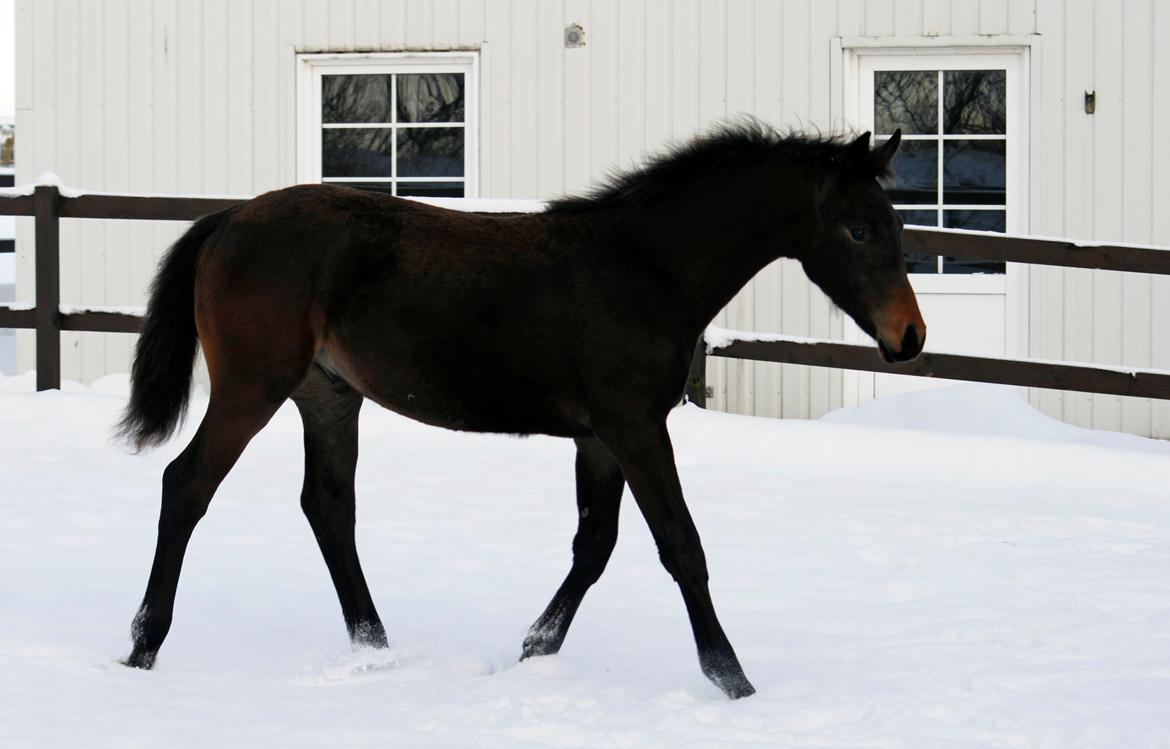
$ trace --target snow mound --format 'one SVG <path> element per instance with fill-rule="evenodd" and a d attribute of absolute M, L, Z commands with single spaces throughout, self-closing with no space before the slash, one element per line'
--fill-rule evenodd
<path fill-rule="evenodd" d="M 826 414 L 820 421 L 832 423 L 956 433 L 1005 436 L 1078 443 L 1087 445 L 1143 451 L 1170 455 L 1170 442 L 1152 440 L 1128 434 L 1081 428 L 1049 417 L 1032 408 L 1016 387 L 980 384 L 961 384 L 876 399 L 854 407 L 843 408 Z"/>

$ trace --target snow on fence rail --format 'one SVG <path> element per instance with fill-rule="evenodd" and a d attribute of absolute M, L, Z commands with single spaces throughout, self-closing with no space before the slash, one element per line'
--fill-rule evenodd
<path fill-rule="evenodd" d="M 137 309 L 78 307 L 60 304 L 59 220 L 63 218 L 189 221 L 248 199 L 234 196 L 132 195 L 87 192 L 61 186 L 53 175 L 45 175 L 37 185 L 0 189 L 0 215 L 35 217 L 35 304 L 0 305 L 0 327 L 36 329 L 37 390 L 60 388 L 60 331 L 139 332 L 143 318 Z M 690 400 L 705 405 L 705 357 L 711 355 L 737 358 L 1080 391 L 1170 399 L 1170 373 L 1150 370 L 1130 370 L 1050 361 L 1020 360 L 925 352 L 912 362 L 885 364 L 874 347 L 833 341 L 772 336 L 710 328 L 697 346 L 688 389 Z M 906 227 L 902 241 L 907 252 L 1026 263 L 1170 275 L 1170 248 L 1139 245 L 1088 243 L 1052 238 L 1005 235 L 998 233 Z M 422 199 L 433 205 L 478 212 L 536 212 L 544 207 L 541 201 L 454 199 Z"/>

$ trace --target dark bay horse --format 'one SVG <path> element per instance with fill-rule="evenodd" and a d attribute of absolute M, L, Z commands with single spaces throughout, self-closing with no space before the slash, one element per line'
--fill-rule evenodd
<path fill-rule="evenodd" d="M 754 692 L 714 612 L 703 548 L 683 498 L 666 424 L 668 412 L 681 400 L 695 343 L 713 316 L 763 267 L 782 255 L 800 260 L 809 277 L 877 341 L 886 360 L 909 360 L 921 351 L 926 330 L 905 272 L 900 221 L 876 179 L 888 171 L 901 134 L 871 151 L 868 133 L 851 141 L 783 135 L 759 123 L 728 126 L 620 177 L 587 196 L 554 201 L 540 214 L 498 216 L 463 213 L 341 187 L 308 184 L 272 192 L 198 220 L 169 251 L 154 282 L 133 368 L 131 398 L 120 429 L 139 449 L 170 437 L 186 410 L 197 345 L 201 343 L 212 384 L 208 409 L 192 441 L 164 471 L 157 546 L 145 595 L 134 621 L 129 666 L 150 668 L 168 631 L 185 548 L 214 493 L 250 440 L 289 397 L 297 404 L 304 426 L 305 466 L 301 503 L 332 577 L 351 639 L 357 645 L 385 646 L 388 640 L 364 579 L 354 540 L 358 413 L 364 398 L 422 422 L 457 430 L 562 436 L 575 439 L 578 521 L 570 572 L 523 642 L 523 657 L 557 653 L 586 591 L 601 575 L 617 539 L 619 501 L 627 482 L 656 542 L 663 565 L 678 583 L 690 619 L 703 672 L 732 699 Z"/>

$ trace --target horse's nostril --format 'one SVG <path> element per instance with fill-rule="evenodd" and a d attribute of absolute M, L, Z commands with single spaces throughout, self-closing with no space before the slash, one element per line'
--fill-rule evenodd
<path fill-rule="evenodd" d="M 911 324 L 906 327 L 900 349 L 900 354 L 908 356 L 913 356 L 917 354 L 921 347 L 921 343 L 917 329 L 915 325 Z"/>

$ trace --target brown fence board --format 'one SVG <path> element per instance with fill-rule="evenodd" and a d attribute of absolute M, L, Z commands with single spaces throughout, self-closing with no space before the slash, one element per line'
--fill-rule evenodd
<path fill-rule="evenodd" d="M 1107 245 L 1080 246 L 1070 241 L 951 233 L 906 226 L 902 234 L 903 247 L 906 252 L 966 258 L 978 258 L 1011 262 L 1170 275 L 1170 250 L 1153 247 Z"/>
<path fill-rule="evenodd" d="M 0 215 L 23 216 L 33 216 L 35 212 L 34 199 L 32 195 L 25 196 L 0 196 Z"/>
<path fill-rule="evenodd" d="M 60 273 L 59 216 L 61 198 L 57 186 L 38 186 L 34 193 L 35 216 L 35 273 L 36 367 L 37 391 L 60 388 L 61 359 L 60 296 Z"/>
<path fill-rule="evenodd" d="M 29 329 L 34 328 L 36 324 L 35 310 L 31 309 L 23 310 L 12 310 L 0 305 L 0 328 Z"/>
<path fill-rule="evenodd" d="M 831 342 L 767 341 L 735 341 L 726 346 L 714 349 L 710 355 L 734 358 L 950 379 L 1151 398 L 1170 399 L 1170 375 L 1150 372 L 1129 373 L 1070 364 L 1044 363 L 925 352 L 911 362 L 890 364 L 881 359 L 876 347 Z"/>
<path fill-rule="evenodd" d="M 60 216 L 71 218 L 94 218 L 150 220 L 191 220 L 239 204 L 243 199 L 232 199 L 158 196 L 96 195 L 82 195 L 62 200 Z"/>
<path fill-rule="evenodd" d="M 143 320 L 141 316 L 123 313 L 95 311 L 62 314 L 61 321 L 61 330 L 96 332 L 108 332 L 137 333 L 141 331 Z"/>

